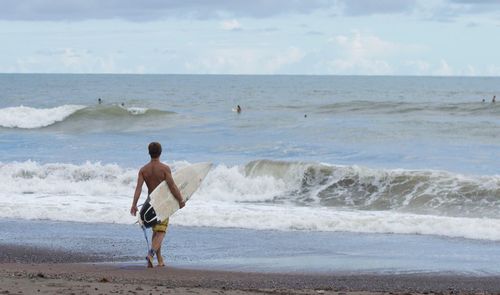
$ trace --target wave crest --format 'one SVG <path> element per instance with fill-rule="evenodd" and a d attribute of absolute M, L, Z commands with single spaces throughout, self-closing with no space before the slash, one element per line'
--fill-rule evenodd
<path fill-rule="evenodd" d="M 372 169 L 356 166 L 339 166 L 317 163 L 258 160 L 249 163 L 239 169 L 220 166 L 216 168 L 217 173 L 209 175 L 203 194 L 221 200 L 231 200 L 235 202 L 261 202 L 287 204 L 297 206 L 311 206 L 354 210 L 375 211 L 393 211 L 444 216 L 483 217 L 496 217 L 500 207 L 500 176 L 468 176 L 441 171 L 426 170 L 416 171 L 398 169 L 392 170 Z"/>
<path fill-rule="evenodd" d="M 64 105 L 52 108 L 35 108 L 22 106 L 16 107 L 11 107 L 0 109 L 0 127 L 29 129 L 45 127 L 64 120 L 71 115 L 80 110 L 85 108 L 85 106 L 79 105 Z"/>
<path fill-rule="evenodd" d="M 23 106 L 11 107 L 0 109 L 0 127 L 9 128 L 32 129 L 48 127 L 56 123 L 75 120 L 81 120 L 85 121 L 96 120 L 107 120 L 126 119 L 131 117 L 154 116 L 159 116 L 173 114 L 173 112 L 166 111 L 141 107 L 124 107 L 119 105 L 101 106 L 67 105 L 50 108 L 36 108 Z"/>
<path fill-rule="evenodd" d="M 217 165 L 209 174 L 186 208 L 172 218 L 172 223 L 189 226 L 236 227 L 256 229 L 328 231 L 348 231 L 352 232 L 430 234 L 466 238 L 500 240 L 497 215 L 500 208 L 500 176 L 465 176 L 448 172 L 371 169 L 355 166 L 338 166 L 318 163 L 259 160 L 237 166 Z M 136 182 L 137 169 L 125 168 L 115 164 L 85 163 L 79 165 L 63 163 L 42 164 L 31 161 L 22 162 L 0 163 L 0 205 L 3 209 L 0 213 L 0 217 L 75 221 L 86 222 L 133 223 L 136 219 L 128 214 Z M 173 171 L 190 163 L 185 162 L 176 162 L 172 164 Z M 147 195 L 144 187 L 142 201 Z"/>

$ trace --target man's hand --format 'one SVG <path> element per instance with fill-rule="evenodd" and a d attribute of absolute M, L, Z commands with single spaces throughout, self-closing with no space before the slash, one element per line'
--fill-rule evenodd
<path fill-rule="evenodd" d="M 136 214 L 138 210 L 137 206 L 132 206 L 130 210 L 131 215 L 136 216 Z"/>
<path fill-rule="evenodd" d="M 184 207 L 185 207 L 185 202 L 183 201 L 179 201 L 179 209 L 180 209 Z"/>

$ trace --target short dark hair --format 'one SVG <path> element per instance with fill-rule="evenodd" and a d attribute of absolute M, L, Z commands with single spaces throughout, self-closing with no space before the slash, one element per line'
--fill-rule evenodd
<path fill-rule="evenodd" d="M 156 142 L 151 142 L 148 147 L 149 153 L 149 154 L 151 157 L 152 158 L 159 158 L 162 152 L 162 148 L 160 143 Z"/>

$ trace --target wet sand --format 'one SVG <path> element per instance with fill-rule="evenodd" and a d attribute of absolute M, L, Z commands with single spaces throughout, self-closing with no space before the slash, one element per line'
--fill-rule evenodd
<path fill-rule="evenodd" d="M 141 265 L 121 263 L 105 263 L 75 262 L 79 261 L 101 261 L 103 257 L 26 247 L 0 245 L 0 294 L 344 294 L 372 294 L 376 293 L 419 294 L 449 294 L 500 293 L 500 277 L 487 277 L 450 275 L 445 274 L 363 275 L 335 273 L 331 274 L 314 274 L 258 273 L 184 269 L 171 267 L 148 269 Z M 61 262 L 70 257 L 73 263 Z"/>

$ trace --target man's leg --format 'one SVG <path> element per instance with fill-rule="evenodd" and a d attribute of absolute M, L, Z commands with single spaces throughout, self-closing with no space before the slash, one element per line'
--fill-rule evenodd
<path fill-rule="evenodd" d="M 154 256 L 156 253 L 156 246 L 155 246 L 157 242 L 155 241 L 158 239 L 157 236 L 157 232 L 153 229 L 152 238 L 151 249 L 150 249 L 146 258 L 147 262 L 147 266 L 148 268 L 152 268 L 153 266 L 153 260 Z"/>
<path fill-rule="evenodd" d="M 152 246 L 146 258 L 148 263 L 148 268 L 152 268 L 153 266 L 153 258 L 156 253 L 158 261 L 159 266 L 164 266 L 163 262 L 163 258 L 161 255 L 161 245 L 163 241 L 164 235 L 165 237 L 165 232 L 158 232 L 154 231 L 153 233 L 152 240 Z"/>
<path fill-rule="evenodd" d="M 161 247 L 162 242 L 165 235 L 165 232 L 155 232 L 153 233 L 152 248 L 156 254 L 158 254 Z"/>
<path fill-rule="evenodd" d="M 166 231 L 168 224 L 168 218 L 167 220 L 154 226 L 153 225 L 153 230 L 151 250 L 149 252 L 147 257 L 146 257 L 148 264 L 149 268 L 153 267 L 153 258 L 156 253 L 158 261 L 159 266 L 163 266 L 164 265 L 163 261 L 163 257 L 161 255 L 161 246 L 166 233 Z"/>
<path fill-rule="evenodd" d="M 159 243 L 159 247 L 156 251 L 157 258 L 158 264 L 158 266 L 163 267 L 164 265 L 163 257 L 162 257 L 161 253 L 162 243 L 164 238 L 166 234 L 165 232 L 159 232 L 158 235 L 160 234 L 162 235 L 161 239 Z"/>

